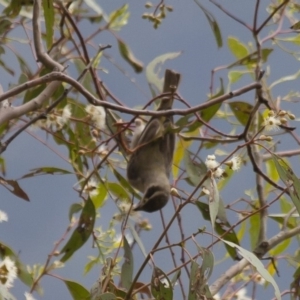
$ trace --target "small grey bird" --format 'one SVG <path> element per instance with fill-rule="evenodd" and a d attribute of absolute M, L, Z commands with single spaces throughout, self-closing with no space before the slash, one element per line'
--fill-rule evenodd
<path fill-rule="evenodd" d="M 173 116 L 164 117 L 152 117 L 147 124 L 139 136 L 135 136 L 135 140 L 133 144 L 136 150 L 130 157 L 127 168 L 127 177 L 131 185 L 144 194 L 142 201 L 133 209 L 137 211 L 140 210 L 148 212 L 154 212 L 164 207 L 168 201 L 170 194 L 170 184 L 169 179 L 173 158 L 175 143 L 175 134 L 169 130 L 173 122 Z M 180 80 L 180 74 L 167 69 L 165 73 L 164 87 L 163 90 L 164 93 L 173 91 L 175 92 Z M 167 110 L 172 108 L 173 102 L 173 96 L 171 95 L 162 99 L 158 110 Z"/>

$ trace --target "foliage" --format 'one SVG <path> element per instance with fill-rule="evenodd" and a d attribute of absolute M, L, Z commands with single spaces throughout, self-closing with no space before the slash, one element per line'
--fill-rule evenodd
<path fill-rule="evenodd" d="M 0 93 L 0 154 L 0 185 L 20 200 L 30 201 L 31 195 L 24 187 L 23 180 L 32 180 L 37 177 L 70 176 L 74 182 L 73 188 L 79 201 L 71 202 L 64 235 L 57 234 L 57 241 L 43 264 L 25 265 L 2 235 L 0 242 L 0 299 L 16 299 L 6 282 L 11 282 L 8 256 L 18 269 L 17 276 L 28 288 L 30 292 L 42 294 L 44 277 L 48 275 L 64 283 L 72 299 L 138 299 L 142 298 L 167 299 L 251 299 L 241 296 L 245 287 L 254 300 L 262 283 L 271 295 L 279 299 L 285 294 L 290 294 L 292 299 L 300 298 L 299 279 L 299 255 L 294 243 L 299 235 L 300 184 L 295 163 L 300 141 L 295 123 L 294 107 L 299 97 L 299 91 L 277 92 L 287 82 L 297 83 L 299 73 L 285 75 L 271 83 L 267 82 L 271 75 L 270 66 L 277 64 L 272 58 L 288 55 L 297 61 L 300 54 L 295 49 L 299 44 L 297 15 L 300 7 L 296 0 L 255 1 L 252 20 L 244 20 L 235 14 L 233 4 L 222 4 L 214 0 L 207 1 L 195 0 L 194 9 L 207 21 L 217 50 L 231 53 L 231 59 L 211 70 L 209 93 L 204 103 L 195 103 L 181 95 L 181 87 L 174 95 L 176 109 L 171 112 L 177 120 L 169 130 L 175 132 L 177 137 L 172 170 L 172 187 L 168 208 L 156 213 L 162 221 L 153 231 L 151 222 L 141 213 L 133 210 L 133 201 L 140 201 L 142 197 L 127 181 L 126 170 L 135 119 L 138 115 L 144 120 L 158 113 L 147 107 L 161 98 L 163 84 L 162 70 L 179 59 L 182 52 L 162 53 L 147 64 L 141 61 L 133 43 L 129 45 L 122 36 L 122 31 L 127 25 L 133 9 L 126 3 L 107 14 L 97 1 L 92 0 L 71 2 L 3 0 L 0 27 L 0 70 L 11 78 L 10 87 Z M 5 154 L 9 156 L 24 131 L 33 136 L 46 148 L 56 153 L 58 162 L 63 160 L 69 167 L 43 165 L 37 168 L 32 164 L 27 173 L 17 178 L 8 178 Z M 151 98 L 147 103 L 136 102 L 133 108 L 117 95 L 126 93 L 106 84 L 103 78 L 114 77 L 116 69 L 120 70 L 122 78 L 132 78 L 145 71 Z M 98 251 L 88 256 L 83 272 L 90 273 L 94 268 L 102 269 L 90 290 L 70 276 L 67 280 L 55 272 L 75 263 L 74 256 L 80 254 L 83 247 L 91 245 Z M 175 8 L 162 1 L 157 5 L 147 2 L 140 20 L 143 27 L 148 19 L 159 34 Z M 223 14 L 249 33 L 249 39 L 223 34 L 226 25 L 219 13 Z M 287 273 L 280 263 L 283 259 L 290 265 L 290 277 L 282 284 L 276 274 Z M 30 46 L 26 54 L 15 46 L 14 40 Z M 118 51 L 113 58 L 109 53 L 111 39 Z M 110 40 L 106 44 L 96 47 L 98 36 Z M 110 216 L 108 224 L 97 225 L 105 214 Z M 236 173 L 240 169 L 240 176 L 253 179 L 242 184 Z M 0 223 L 8 220 L 6 214 L 0 210 Z M 155 233 L 159 234 L 153 246 L 149 242 Z M 18 67 L 7 63 L 12 55 Z M 199 228 L 199 220 L 206 221 L 207 227 Z M 271 260 L 261 260 L 269 255 Z M 289 22 L 289 31 L 284 27 Z M 86 32 L 87 23 L 91 32 Z"/>

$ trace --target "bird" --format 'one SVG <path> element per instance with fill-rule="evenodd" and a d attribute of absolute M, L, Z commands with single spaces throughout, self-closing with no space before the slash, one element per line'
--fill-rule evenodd
<path fill-rule="evenodd" d="M 146 124 L 142 125 L 138 122 L 139 126 L 144 126 L 142 132 L 138 131 L 131 145 L 135 148 L 129 159 L 127 167 L 127 177 L 130 184 L 135 188 L 144 194 L 143 198 L 140 202 L 133 210 L 137 211 L 154 212 L 160 210 L 167 204 L 170 194 L 171 185 L 169 179 L 172 165 L 175 142 L 175 134 L 170 130 L 173 123 L 173 116 L 153 116 Z M 180 74 L 168 69 L 165 72 L 163 93 L 171 92 L 171 94 L 163 97 L 157 110 L 159 111 L 171 109 L 173 104 L 173 95 L 179 85 L 180 79 Z"/>

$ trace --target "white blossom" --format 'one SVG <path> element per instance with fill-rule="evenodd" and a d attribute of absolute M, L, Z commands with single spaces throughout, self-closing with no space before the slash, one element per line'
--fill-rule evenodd
<path fill-rule="evenodd" d="M 41 129 L 45 127 L 46 121 L 44 118 L 42 119 L 40 119 L 35 122 L 34 123 L 30 125 L 29 130 L 34 132 L 35 131 L 38 129 Z"/>
<path fill-rule="evenodd" d="M 46 128 L 51 129 L 55 129 L 57 124 L 58 124 L 58 120 L 57 122 L 58 117 L 56 115 L 52 114 L 48 114 L 47 117 L 45 124 Z"/>
<path fill-rule="evenodd" d="M 98 190 L 97 189 L 98 185 L 95 179 L 93 178 L 91 178 L 85 186 L 83 190 L 83 192 L 89 194 L 89 196 L 96 196 L 98 194 Z"/>
<path fill-rule="evenodd" d="M 262 285 L 264 285 L 266 281 L 258 272 L 255 277 L 254 275 L 254 281 L 259 284 Z"/>
<path fill-rule="evenodd" d="M 104 109 L 101 106 L 87 105 L 85 109 L 86 111 L 90 116 L 92 121 L 93 121 L 93 125 L 97 128 L 101 130 L 104 130 L 106 126 L 105 123 L 106 114 Z"/>
<path fill-rule="evenodd" d="M 123 238 L 121 234 L 120 233 L 116 234 L 116 235 L 114 239 L 114 242 L 118 245 L 123 242 Z M 127 241 L 130 246 L 132 245 L 134 241 L 132 236 L 130 234 L 126 233 L 125 236 L 125 237 Z"/>
<path fill-rule="evenodd" d="M 7 216 L 6 212 L 0 210 L 0 223 L 6 221 L 7 223 L 8 219 L 8 214 Z"/>
<path fill-rule="evenodd" d="M 236 171 L 240 169 L 241 164 L 242 160 L 241 157 L 237 156 L 234 156 L 230 161 L 226 162 L 225 163 L 228 167 L 234 171 Z"/>
<path fill-rule="evenodd" d="M 245 290 L 247 289 L 243 288 L 241 289 L 237 292 L 235 294 L 235 299 L 238 300 L 251 300 L 251 298 L 246 296 L 247 291 Z"/>
<path fill-rule="evenodd" d="M 270 131 L 275 130 L 273 131 L 279 130 L 279 125 L 281 125 L 281 121 L 275 116 L 267 116 L 269 117 L 265 118 L 264 123 L 265 129 L 266 131 Z"/>
<path fill-rule="evenodd" d="M 11 257 L 6 256 L 5 259 L 0 262 L 0 282 L 7 288 L 9 288 L 13 286 L 13 282 L 17 277 L 17 268 L 14 261 L 9 258 Z"/>
<path fill-rule="evenodd" d="M 26 300 L 35 300 L 35 299 L 32 295 L 31 293 L 25 292 L 24 295 Z"/>
<path fill-rule="evenodd" d="M 107 155 L 108 151 L 107 149 L 107 145 L 105 144 L 101 144 L 99 148 L 98 149 L 98 153 L 103 156 L 106 155 Z"/>
<path fill-rule="evenodd" d="M 168 281 L 167 278 L 163 278 L 160 280 L 163 285 L 167 288 L 170 286 Z M 178 281 L 176 281 L 176 282 L 172 284 L 172 282 L 170 282 L 172 285 L 173 288 L 175 285 L 178 285 Z"/>
<path fill-rule="evenodd" d="M 213 172 L 214 177 L 219 178 L 221 178 L 223 176 L 224 170 L 223 168 L 219 167 L 214 171 L 214 174 Z"/>
<path fill-rule="evenodd" d="M 71 112 L 71 108 L 69 104 L 65 106 L 62 113 L 62 117 L 65 121 L 66 119 L 66 122 L 69 120 L 72 114 Z"/>
<path fill-rule="evenodd" d="M 212 170 L 213 169 L 214 169 L 219 166 L 219 164 L 216 160 L 216 159 L 215 155 L 208 155 L 206 159 L 205 163 L 208 169 Z"/>
<path fill-rule="evenodd" d="M 221 298 L 219 294 L 220 293 L 218 293 L 214 295 L 213 298 L 215 300 L 221 300 Z"/>
<path fill-rule="evenodd" d="M 71 112 L 70 105 L 66 105 L 63 110 L 61 116 L 56 116 L 56 121 L 54 125 L 56 126 L 56 130 L 61 130 L 63 127 L 69 120 L 71 116 Z"/>
<path fill-rule="evenodd" d="M 130 218 L 137 221 L 140 217 L 140 212 L 136 211 L 135 211 L 131 209 L 132 207 L 131 203 L 120 202 L 118 205 L 120 212 L 120 213 L 115 214 L 113 218 L 117 221 L 122 221 L 125 215 L 129 214 Z"/>
<path fill-rule="evenodd" d="M 223 168 L 220 167 L 219 165 L 220 165 L 216 160 L 216 159 L 215 155 L 208 155 L 206 159 L 205 163 L 208 169 L 212 171 L 213 169 L 212 175 L 217 178 L 221 178 L 224 172 Z"/>

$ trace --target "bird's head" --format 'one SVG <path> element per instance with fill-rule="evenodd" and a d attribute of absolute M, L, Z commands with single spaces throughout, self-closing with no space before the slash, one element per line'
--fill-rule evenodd
<path fill-rule="evenodd" d="M 168 184 L 167 186 L 163 185 L 159 185 L 155 184 L 157 185 L 152 185 L 148 187 L 141 202 L 133 209 L 136 211 L 140 211 L 153 212 L 161 209 L 167 204 L 170 194 L 170 187 Z"/>

